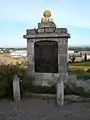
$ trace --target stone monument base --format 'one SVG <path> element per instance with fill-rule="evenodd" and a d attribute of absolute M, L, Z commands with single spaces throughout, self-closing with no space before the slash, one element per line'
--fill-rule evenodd
<path fill-rule="evenodd" d="M 52 73 L 36 73 L 34 74 L 35 78 L 34 83 L 32 84 L 36 85 L 47 86 L 51 86 L 55 84 L 59 79 L 60 78 L 61 79 L 66 83 L 68 79 L 68 73 L 61 74 L 61 75 L 60 77 L 58 72 L 58 74 Z"/>

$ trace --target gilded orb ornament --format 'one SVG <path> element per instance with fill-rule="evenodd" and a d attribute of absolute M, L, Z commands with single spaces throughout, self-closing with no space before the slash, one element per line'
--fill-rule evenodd
<path fill-rule="evenodd" d="M 41 20 L 42 24 L 43 23 L 53 22 L 53 19 L 51 17 L 51 12 L 49 10 L 45 10 L 43 14 L 43 16 Z"/>
<path fill-rule="evenodd" d="M 49 10 L 45 10 L 43 14 L 44 17 L 49 17 L 47 18 L 51 17 L 51 12 Z"/>

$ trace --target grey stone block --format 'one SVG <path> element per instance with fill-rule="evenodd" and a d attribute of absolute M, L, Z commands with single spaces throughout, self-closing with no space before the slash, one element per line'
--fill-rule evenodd
<path fill-rule="evenodd" d="M 28 29 L 27 31 L 27 35 L 34 34 L 36 34 L 35 30 L 33 29 Z"/>
<path fill-rule="evenodd" d="M 62 45 L 58 46 L 58 54 L 67 54 L 68 48 L 67 49 L 67 44 L 60 44 Z"/>
<path fill-rule="evenodd" d="M 55 23 L 49 22 L 51 23 L 38 23 L 38 28 L 43 28 L 52 27 L 50 28 L 55 27 L 56 27 Z"/>
<path fill-rule="evenodd" d="M 53 33 L 55 30 L 55 28 L 45 28 L 46 33 Z"/>
<path fill-rule="evenodd" d="M 59 55 L 59 62 L 58 60 L 59 66 L 58 65 L 59 72 L 67 72 L 67 55 Z"/>
<path fill-rule="evenodd" d="M 38 33 L 44 33 L 44 28 L 40 28 L 42 29 L 38 29 Z"/>
<path fill-rule="evenodd" d="M 62 66 L 68 65 L 67 64 L 67 54 L 65 55 L 61 55 L 57 56 L 59 57 L 59 65 Z"/>
<path fill-rule="evenodd" d="M 31 61 L 30 59 L 30 54 L 28 53 L 32 52 L 33 54 L 32 58 L 33 57 L 34 59 L 34 46 L 32 46 L 31 42 L 33 42 L 33 44 L 37 41 L 46 41 L 44 40 L 57 41 L 58 43 L 58 65 L 59 75 L 61 75 L 60 77 L 61 81 L 62 79 L 65 80 L 67 79 L 67 58 L 68 42 L 68 38 L 70 38 L 70 34 L 68 33 L 67 28 L 56 28 L 56 27 L 55 23 L 38 23 L 38 29 L 31 29 L 27 30 L 27 34 L 25 38 L 29 39 L 27 41 L 27 48 L 28 56 L 28 60 L 31 65 L 28 65 L 28 69 L 29 67 L 28 71 L 30 71 L 30 73 L 34 73 L 34 75 L 38 77 L 35 78 L 35 81 L 37 81 L 36 83 L 41 85 L 44 82 L 45 85 L 47 81 L 47 84 L 54 81 L 54 77 L 50 76 L 51 73 L 44 74 L 43 72 L 42 74 L 40 73 L 36 74 L 34 70 L 34 62 L 31 57 Z"/>
<path fill-rule="evenodd" d="M 63 73 L 60 73 L 59 78 L 60 82 L 62 79 L 65 83 L 68 79 L 68 75 L 67 72 L 62 72 Z"/>

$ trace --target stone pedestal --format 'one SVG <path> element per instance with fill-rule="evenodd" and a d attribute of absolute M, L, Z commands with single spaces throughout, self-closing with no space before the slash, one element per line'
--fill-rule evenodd
<path fill-rule="evenodd" d="M 35 84 L 43 84 L 43 82 L 48 85 L 50 85 L 47 83 L 54 83 L 55 81 L 55 77 L 54 79 L 52 74 L 54 74 L 56 78 L 56 80 L 58 79 L 59 75 L 61 75 L 60 80 L 63 79 L 63 80 L 67 80 L 67 58 L 68 42 L 68 38 L 70 38 L 70 34 L 68 32 L 66 28 L 57 28 L 55 23 L 38 23 L 38 28 L 36 29 L 29 29 L 26 31 L 26 35 L 24 35 L 24 38 L 28 39 L 27 40 L 27 53 L 28 57 L 27 55 L 28 61 L 28 70 L 30 74 L 34 74 L 36 78 Z M 58 44 L 58 72 L 56 73 L 44 73 L 35 72 L 35 47 L 34 49 L 35 42 L 39 42 L 40 41 L 56 41 Z"/>

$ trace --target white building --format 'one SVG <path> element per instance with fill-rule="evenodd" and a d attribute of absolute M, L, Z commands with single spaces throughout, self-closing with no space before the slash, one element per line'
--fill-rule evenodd
<path fill-rule="evenodd" d="M 74 54 L 74 51 L 72 50 L 68 50 L 68 54 Z"/>
<path fill-rule="evenodd" d="M 23 50 L 19 50 L 17 51 L 11 52 L 10 55 L 12 58 L 16 58 L 23 57 L 27 57 L 27 51 Z"/>
<path fill-rule="evenodd" d="M 79 62 L 83 60 L 83 57 L 81 52 L 68 51 L 68 62 L 71 62 L 70 56 L 71 58 L 74 54 L 75 58 L 75 62 Z"/>

